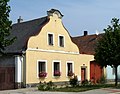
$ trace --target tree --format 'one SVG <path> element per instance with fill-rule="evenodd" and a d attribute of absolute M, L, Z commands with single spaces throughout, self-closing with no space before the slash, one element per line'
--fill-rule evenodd
<path fill-rule="evenodd" d="M 0 53 L 4 53 L 2 52 L 4 51 L 6 46 L 10 45 L 12 42 L 13 44 L 13 42 L 15 38 L 16 37 L 12 38 L 8 38 L 10 34 L 10 32 L 12 21 L 9 20 L 9 18 L 10 6 L 8 4 L 9 0 L 0 0 Z"/>
<path fill-rule="evenodd" d="M 97 63 L 99 63 L 102 67 L 106 66 L 105 67 L 108 65 L 110 65 L 110 66 L 115 68 L 115 86 L 117 86 L 118 80 L 117 72 L 117 68 L 120 64 L 120 28 L 119 19 L 115 18 L 113 18 L 111 22 L 111 25 L 107 25 L 109 26 L 105 29 L 104 28 L 105 33 L 103 35 L 98 41 L 95 52 L 95 59 Z"/>

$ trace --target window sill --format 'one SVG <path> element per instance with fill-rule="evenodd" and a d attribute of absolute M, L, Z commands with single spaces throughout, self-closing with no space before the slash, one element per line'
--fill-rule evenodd
<path fill-rule="evenodd" d="M 64 48 L 66 46 L 60 46 L 58 47 Z"/>
<path fill-rule="evenodd" d="M 37 77 L 37 79 L 46 79 L 47 77 L 48 76 L 44 77 Z"/>
<path fill-rule="evenodd" d="M 54 44 L 52 45 L 53 44 L 49 45 L 49 44 L 47 45 L 52 47 L 55 46 Z"/>
<path fill-rule="evenodd" d="M 61 76 L 53 76 L 54 80 L 55 79 L 61 78 Z"/>

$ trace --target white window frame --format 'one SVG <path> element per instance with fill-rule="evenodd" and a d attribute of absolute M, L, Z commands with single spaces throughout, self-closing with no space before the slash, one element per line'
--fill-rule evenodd
<path fill-rule="evenodd" d="M 45 78 L 47 78 L 48 74 L 47 69 L 47 60 L 37 60 L 37 69 L 36 67 L 37 71 L 37 78 L 39 78 L 38 74 L 39 74 L 38 64 L 39 65 L 38 63 L 41 62 L 45 62 L 45 70 L 46 68 L 45 73 L 46 71 L 47 75 Z"/>
<path fill-rule="evenodd" d="M 55 33 L 49 32 L 47 32 L 47 45 L 51 46 L 55 46 L 54 34 Z M 49 45 L 48 36 L 50 34 L 54 35 L 53 36 L 53 45 Z"/>
<path fill-rule="evenodd" d="M 65 36 L 60 34 L 58 34 L 58 46 L 61 47 L 65 47 Z M 59 37 L 62 36 L 64 40 L 64 46 L 60 46 L 60 41 Z"/>
<path fill-rule="evenodd" d="M 72 70 L 74 74 L 74 61 L 66 61 L 66 77 L 68 77 L 67 73 L 68 75 L 68 69 L 67 65 L 68 63 L 72 63 Z"/>
<path fill-rule="evenodd" d="M 62 74 L 61 67 L 61 61 L 59 60 L 53 60 L 52 63 L 52 77 L 55 78 L 57 76 L 54 76 L 54 62 L 59 62 L 60 66 L 60 71 Z M 61 76 L 61 75 L 60 74 L 60 76 Z"/>

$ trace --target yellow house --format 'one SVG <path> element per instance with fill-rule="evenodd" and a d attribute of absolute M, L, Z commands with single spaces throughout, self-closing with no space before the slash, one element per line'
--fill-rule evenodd
<path fill-rule="evenodd" d="M 94 56 L 90 55 L 80 54 L 80 52 L 77 46 L 77 45 L 72 42 L 71 37 L 69 33 L 64 26 L 62 22 L 62 18 L 63 16 L 60 11 L 55 9 L 50 9 L 52 10 L 47 11 L 47 15 L 48 16 L 37 19 L 29 21 L 24 22 L 20 22 L 22 21 L 22 18 L 18 19 L 18 23 L 14 24 L 11 31 L 11 36 L 16 36 L 17 38 L 15 42 L 13 44 L 6 48 L 6 53 L 10 55 L 12 57 L 14 54 L 15 68 L 15 81 L 17 85 L 17 86 L 22 83 L 25 85 L 33 85 L 40 82 L 41 81 L 45 82 L 43 81 L 49 82 L 47 81 L 58 82 L 62 82 L 69 81 L 69 79 L 72 74 L 69 73 L 75 73 L 73 74 L 77 75 L 79 81 L 87 79 L 89 80 L 90 78 L 90 61 L 94 61 Z"/>

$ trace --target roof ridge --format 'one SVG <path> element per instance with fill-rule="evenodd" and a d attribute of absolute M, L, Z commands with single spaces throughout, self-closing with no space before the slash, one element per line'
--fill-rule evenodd
<path fill-rule="evenodd" d="M 14 25 L 15 25 L 27 23 L 31 22 L 42 19 L 47 18 L 49 16 L 45 16 L 43 17 L 37 18 L 25 21 L 18 23 L 11 24 Z"/>
<path fill-rule="evenodd" d="M 72 38 L 82 37 L 93 36 L 97 34 L 90 34 L 92 35 L 88 35 L 84 36 L 85 35 L 79 36 L 75 36 Z M 99 33 L 99 35 L 100 35 L 100 34 Z"/>
<path fill-rule="evenodd" d="M 10 37 L 14 36 L 18 37 L 17 38 L 12 45 L 7 46 L 5 51 L 6 53 L 10 52 L 14 53 L 15 52 L 20 52 L 26 50 L 27 46 L 28 39 L 32 36 L 34 36 L 40 33 L 40 31 L 44 25 L 45 25 L 49 22 L 49 18 L 48 20 L 47 16 L 40 18 L 24 22 L 20 23 L 17 23 L 12 25 L 12 29 L 9 31 L 11 32 Z"/>

